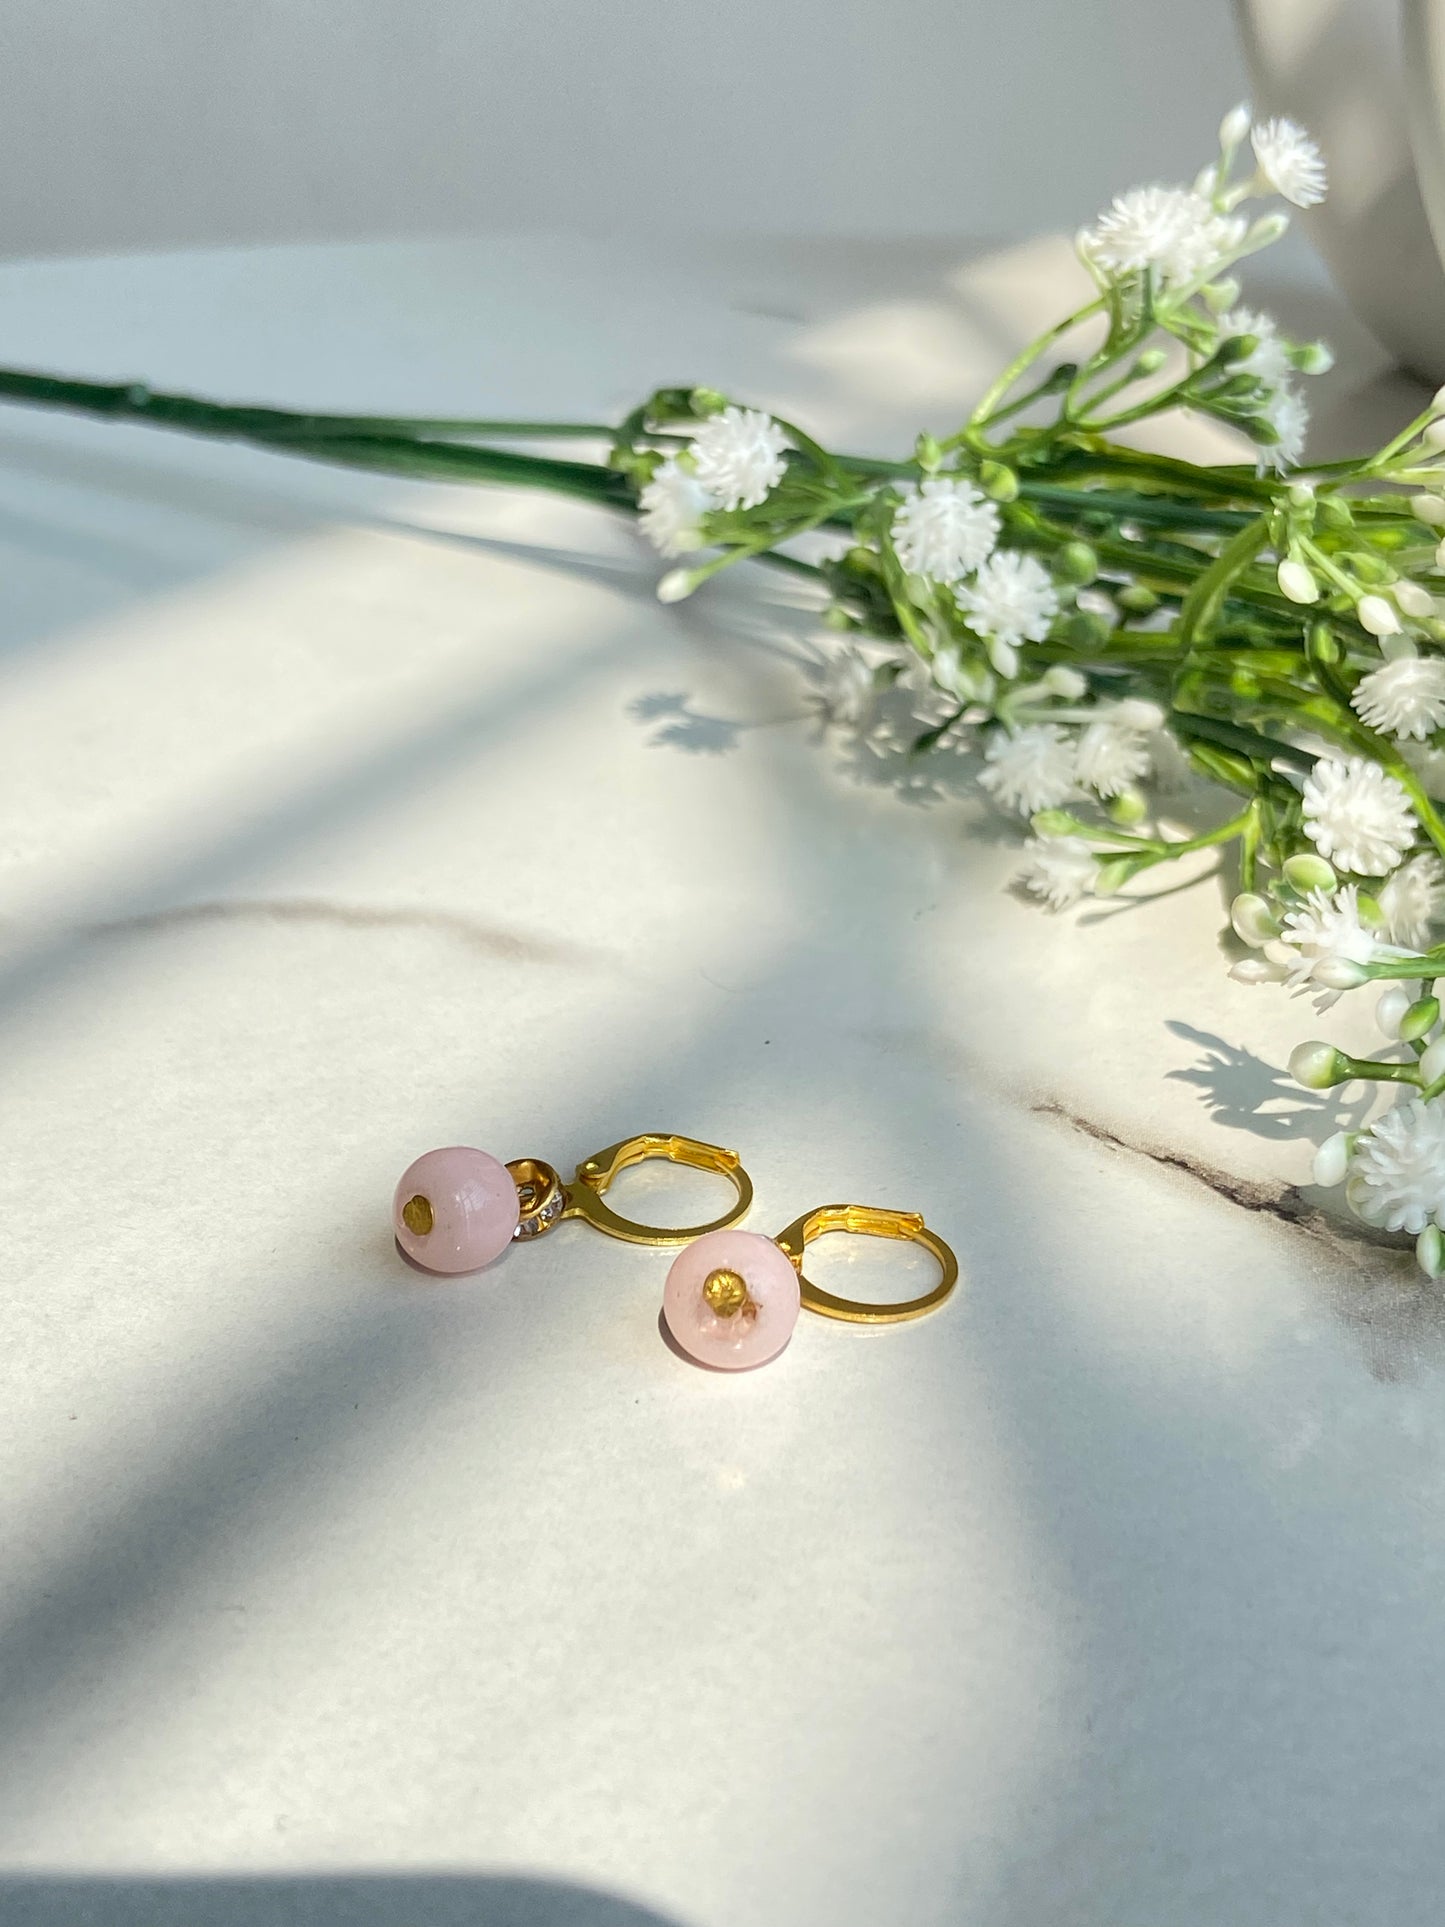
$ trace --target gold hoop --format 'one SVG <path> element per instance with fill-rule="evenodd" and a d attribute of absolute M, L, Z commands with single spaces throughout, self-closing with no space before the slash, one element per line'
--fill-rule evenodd
<path fill-rule="evenodd" d="M 886 1324 L 919 1318 L 941 1305 L 956 1287 L 959 1274 L 957 1257 L 945 1241 L 926 1226 L 922 1215 L 855 1205 L 828 1205 L 815 1208 L 792 1223 L 774 1239 L 798 1270 L 802 1306 L 825 1316 L 858 1324 Z M 926 1295 L 886 1306 L 841 1298 L 812 1283 L 802 1271 L 804 1251 L 808 1243 L 831 1232 L 877 1236 L 915 1242 L 931 1252 L 940 1265 L 940 1280 Z"/>
<path fill-rule="evenodd" d="M 572 1183 L 564 1185 L 553 1167 L 531 1159 L 520 1159 L 507 1164 L 525 1201 L 518 1236 L 537 1236 L 563 1218 L 579 1217 L 607 1235 L 635 1244 L 656 1247 L 683 1245 L 707 1233 L 732 1226 L 748 1212 L 753 1198 L 753 1186 L 736 1153 L 715 1145 L 671 1134 L 652 1133 L 635 1135 L 594 1154 L 578 1163 Z M 721 1174 L 729 1179 L 738 1195 L 726 1213 L 707 1224 L 683 1228 L 650 1227 L 619 1215 L 601 1197 L 622 1170 L 654 1158 Z"/>

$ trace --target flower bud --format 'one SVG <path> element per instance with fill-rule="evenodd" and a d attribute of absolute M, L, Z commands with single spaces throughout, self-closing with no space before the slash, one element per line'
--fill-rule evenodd
<path fill-rule="evenodd" d="M 1351 569 L 1360 582 L 1378 586 L 1390 584 L 1395 578 L 1395 570 L 1380 556 L 1370 552 L 1356 550 L 1349 558 Z"/>
<path fill-rule="evenodd" d="M 1322 1188 L 1331 1188 L 1343 1182 L 1348 1170 L 1350 1139 L 1346 1132 L 1336 1132 L 1319 1146 L 1314 1156 L 1312 1175 L 1314 1184 Z"/>
<path fill-rule="evenodd" d="M 1334 870 L 1326 860 L 1314 853 L 1302 851 L 1288 858 L 1283 867 L 1284 878 L 1300 895 L 1307 895 L 1316 889 L 1332 893 L 1337 888 L 1338 879 Z"/>
<path fill-rule="evenodd" d="M 1166 712 L 1160 704 L 1145 698 L 1129 697 L 1121 700 L 1113 710 L 1114 719 L 1122 726 L 1145 734 L 1162 729 L 1166 720 Z"/>
<path fill-rule="evenodd" d="M 1393 635 L 1400 627 L 1398 613 L 1387 599 L 1378 594 L 1371 593 L 1361 597 L 1357 605 L 1356 612 L 1359 622 L 1369 633 L 1378 637 Z"/>
<path fill-rule="evenodd" d="M 1394 598 L 1400 609 L 1405 615 L 1416 618 L 1424 618 L 1436 614 L 1436 605 L 1433 597 L 1421 584 L 1403 578 L 1393 586 Z"/>
<path fill-rule="evenodd" d="M 715 389 L 704 387 L 695 387 L 690 392 L 689 399 L 692 410 L 697 417 L 705 417 L 721 413 L 728 405 L 727 397 Z"/>
<path fill-rule="evenodd" d="M 693 572 L 683 569 L 674 569 L 663 576 L 656 586 L 656 598 L 663 603 L 674 603 L 688 598 L 694 591 L 697 585 Z"/>
<path fill-rule="evenodd" d="M 1360 964 L 1347 958 L 1331 957 L 1315 963 L 1312 974 L 1312 981 L 1328 989 L 1341 991 L 1355 988 L 1368 980 L 1368 971 Z"/>
<path fill-rule="evenodd" d="M 1330 529 L 1344 530 L 1354 527 L 1353 512 L 1347 499 L 1337 495 L 1325 495 L 1317 499 L 1317 512 L 1321 521 Z"/>
<path fill-rule="evenodd" d="M 1014 470 L 997 461 L 985 460 L 979 466 L 979 481 L 984 491 L 991 499 L 1001 502 L 1009 502 L 1015 500 L 1019 491 L 1018 479 Z"/>
<path fill-rule="evenodd" d="M 1376 1006 L 1376 1022 L 1381 1031 L 1387 1038 L 1398 1039 L 1400 1035 L 1400 1025 L 1412 1002 L 1412 992 L 1402 983 L 1390 983 L 1382 991 Z"/>
<path fill-rule="evenodd" d="M 1421 439 L 1426 448 L 1434 452 L 1445 450 L 1445 420 L 1437 418 L 1429 423 L 1422 432 Z"/>
<path fill-rule="evenodd" d="M 1251 250 L 1256 250 L 1273 244 L 1283 237 L 1290 225 L 1290 217 L 1281 210 L 1276 210 L 1255 221 L 1248 230 L 1245 244 Z"/>
<path fill-rule="evenodd" d="M 1307 652 L 1312 660 L 1328 666 L 1339 662 L 1341 652 L 1339 644 L 1328 621 L 1316 621 L 1307 631 Z"/>
<path fill-rule="evenodd" d="M 1117 592 L 1116 599 L 1120 607 L 1135 615 L 1146 615 L 1152 613 L 1159 605 L 1159 597 L 1146 586 L 1137 582 L 1129 584 Z"/>
<path fill-rule="evenodd" d="M 1054 563 L 1054 572 L 1061 580 L 1083 586 L 1093 582 L 1098 572 L 1098 558 L 1094 549 L 1088 544 L 1081 541 L 1070 541 L 1059 550 Z"/>
<path fill-rule="evenodd" d="M 1224 314 L 1238 303 L 1241 290 L 1239 281 L 1232 277 L 1225 277 L 1208 284 L 1201 290 L 1201 296 L 1206 306 L 1215 314 Z"/>
<path fill-rule="evenodd" d="M 1052 665 L 1041 678 L 1042 686 L 1052 694 L 1068 701 L 1078 701 L 1087 693 L 1088 685 L 1087 680 L 1080 672 L 1065 665 Z"/>
<path fill-rule="evenodd" d="M 1362 928 L 1382 936 L 1386 927 L 1386 918 L 1376 896 L 1361 888 L 1357 895 L 1357 908 Z"/>
<path fill-rule="evenodd" d="M 1426 1048 L 1419 1061 L 1419 1072 L 1424 1085 L 1432 1084 L 1445 1075 L 1445 1038 L 1440 1038 Z"/>
<path fill-rule="evenodd" d="M 1438 495 L 1421 492 L 1411 496 L 1409 503 L 1411 512 L 1417 520 L 1429 526 L 1438 528 L 1445 527 L 1445 497 Z"/>
<path fill-rule="evenodd" d="M 1018 652 L 1014 645 L 997 637 L 988 640 L 986 647 L 990 662 L 999 676 L 1008 681 L 1017 677 L 1019 665 Z"/>
<path fill-rule="evenodd" d="M 1233 929 L 1243 942 L 1255 949 L 1279 937 L 1281 926 L 1267 900 L 1256 893 L 1241 893 L 1234 898 L 1230 907 L 1230 918 Z"/>
<path fill-rule="evenodd" d="M 1432 1223 L 1426 1226 L 1417 1239 L 1415 1248 L 1417 1264 L 1430 1280 L 1438 1280 L 1445 1270 L 1445 1237 L 1438 1226 Z"/>
<path fill-rule="evenodd" d="M 1296 481 L 1291 483 L 1287 491 L 1287 496 L 1291 505 L 1298 509 L 1308 508 L 1316 503 L 1316 495 L 1313 485 L 1306 481 Z"/>
<path fill-rule="evenodd" d="M 1346 1060 L 1336 1047 L 1322 1040 L 1311 1040 L 1300 1045 L 1292 1052 L 1289 1061 L 1289 1074 L 1306 1089 L 1326 1090 L 1348 1079 L 1349 1073 Z"/>
<path fill-rule="evenodd" d="M 1400 1040 L 1406 1042 L 1416 1042 L 1426 1037 L 1439 1021 L 1441 1012 L 1439 1000 L 1433 994 L 1419 998 L 1410 1004 L 1401 1017 L 1398 1030 Z M 1428 1049 L 1421 1061 L 1423 1066 L 1425 1059 L 1431 1054 Z M 1439 1049 L 1437 1044 L 1429 1049 Z"/>
<path fill-rule="evenodd" d="M 1107 801 L 1106 810 L 1110 819 L 1122 828 L 1129 829 L 1143 822 L 1148 812 L 1147 800 L 1139 790 L 1126 788 Z"/>
<path fill-rule="evenodd" d="M 1250 133 L 1252 115 L 1250 105 L 1246 103 L 1241 103 L 1229 111 L 1222 119 L 1219 130 L 1219 143 L 1222 150 L 1228 153 L 1240 146 Z"/>
<path fill-rule="evenodd" d="M 1135 360 L 1132 370 L 1134 376 L 1141 379 L 1147 378 L 1159 372 L 1165 365 L 1168 358 L 1167 352 L 1161 347 L 1155 346 L 1143 350 Z"/>
<path fill-rule="evenodd" d="M 1217 354 L 1220 363 L 1227 366 L 1248 360 L 1259 349 L 1260 339 L 1256 334 L 1247 333 L 1228 337 L 1220 344 Z M 1246 392 L 1232 384 L 1220 393 Z M 1257 378 L 1250 377 L 1252 387 L 1257 385 Z"/>
<path fill-rule="evenodd" d="M 1313 574 L 1303 561 L 1292 557 L 1279 562 L 1276 579 L 1281 592 L 1287 599 L 1297 604 L 1311 604 L 1318 600 L 1320 593 L 1319 586 Z"/>
<path fill-rule="evenodd" d="M 921 434 L 918 438 L 915 449 L 915 458 L 923 472 L 931 474 L 937 471 L 941 464 L 943 457 L 942 448 L 936 438 L 928 434 Z"/>
<path fill-rule="evenodd" d="M 1108 641 L 1111 631 L 1111 624 L 1103 614 L 1090 611 L 1077 610 L 1065 622 L 1060 633 L 1065 641 L 1073 647 L 1086 650 L 1100 647 Z"/>
<path fill-rule="evenodd" d="M 1078 832 L 1081 827 L 1076 818 L 1067 811 L 1060 809 L 1047 809 L 1036 812 L 1029 821 L 1035 835 L 1044 836 L 1065 835 Z"/>
<path fill-rule="evenodd" d="M 1299 346 L 1291 357 L 1296 368 L 1305 374 L 1318 375 L 1326 373 L 1333 367 L 1335 359 L 1333 352 L 1325 342 L 1317 340 Z"/>

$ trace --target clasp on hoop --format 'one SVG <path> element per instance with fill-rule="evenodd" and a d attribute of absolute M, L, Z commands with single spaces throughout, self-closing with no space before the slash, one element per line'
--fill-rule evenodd
<path fill-rule="evenodd" d="M 564 1218 L 580 1217 L 604 1234 L 643 1246 L 681 1246 L 706 1233 L 732 1226 L 750 1209 L 754 1188 L 735 1151 L 673 1134 L 649 1133 L 630 1137 L 589 1156 L 578 1164 L 572 1182 L 564 1184 L 554 1167 L 534 1159 L 517 1159 L 506 1166 L 517 1184 L 521 1210 L 517 1238 L 537 1237 Z M 662 1159 L 727 1176 L 736 1191 L 735 1201 L 725 1214 L 704 1225 L 678 1228 L 648 1226 L 621 1216 L 605 1203 L 602 1195 L 623 1169 L 651 1159 Z"/>
<path fill-rule="evenodd" d="M 956 1255 L 942 1238 L 927 1227 L 921 1214 L 857 1205 L 825 1205 L 804 1213 L 774 1239 L 798 1271 L 802 1306 L 825 1316 L 862 1324 L 885 1324 L 917 1318 L 941 1305 L 954 1288 L 960 1275 Z M 846 1300 L 812 1283 L 802 1271 L 806 1244 L 833 1232 L 884 1237 L 917 1243 L 927 1249 L 939 1263 L 942 1277 L 930 1291 L 919 1297 L 889 1305 Z"/>

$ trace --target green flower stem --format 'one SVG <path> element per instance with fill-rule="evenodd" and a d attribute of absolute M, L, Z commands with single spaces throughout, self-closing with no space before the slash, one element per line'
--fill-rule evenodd
<path fill-rule="evenodd" d="M 0 369 L 0 399 L 90 414 L 116 420 L 131 420 L 202 434 L 257 441 L 278 438 L 314 441 L 329 435 L 434 439 L 468 438 L 610 440 L 615 431 L 610 425 L 591 423 L 496 421 L 462 418 L 422 418 L 310 413 L 206 401 L 182 395 L 156 391 L 141 383 L 110 384 Z"/>
<path fill-rule="evenodd" d="M 1419 1086 L 1420 1080 L 1416 1063 L 1396 1063 L 1370 1059 L 1361 1059 L 1340 1051 L 1339 1059 L 1347 1068 L 1346 1074 L 1338 1078 L 1337 1082 L 1342 1083 L 1355 1080 L 1393 1082 Z"/>
<path fill-rule="evenodd" d="M 1230 534 L 1256 519 L 1255 511 L 1222 509 L 1186 503 L 1170 496 L 1092 489 L 1082 489 L 1036 481 L 1026 476 L 1020 479 L 1020 494 L 1026 501 L 1074 515 L 1107 515 L 1121 521 L 1131 521 L 1154 526 L 1194 529 L 1205 535 Z"/>
<path fill-rule="evenodd" d="M 1011 389 L 1044 353 L 1085 321 L 1106 310 L 1106 298 L 1100 296 L 1035 338 L 1002 372 L 986 392 L 969 417 L 968 424 L 942 445 L 947 449 L 958 446 L 989 426 L 995 411 Z"/>
<path fill-rule="evenodd" d="M 1269 532 L 1266 518 L 1260 517 L 1236 534 L 1193 584 L 1185 598 L 1178 627 L 1182 653 L 1187 656 L 1198 638 L 1218 617 L 1230 586 L 1267 544 Z"/>

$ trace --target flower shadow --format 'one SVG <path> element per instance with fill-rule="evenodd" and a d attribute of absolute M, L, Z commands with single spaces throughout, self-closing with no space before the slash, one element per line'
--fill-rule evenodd
<path fill-rule="evenodd" d="M 1198 1065 L 1168 1071 L 1167 1079 L 1195 1086 L 1214 1123 L 1275 1141 L 1302 1137 L 1317 1145 L 1339 1129 L 1361 1129 L 1374 1098 L 1369 1088 L 1347 1101 L 1334 1092 L 1308 1092 L 1295 1083 L 1286 1070 L 1265 1061 L 1255 1053 L 1177 1019 L 1165 1024 L 1170 1034 L 1202 1046 L 1202 1057 Z"/>
<path fill-rule="evenodd" d="M 690 754 L 721 755 L 737 749 L 743 731 L 758 725 L 705 714 L 691 708 L 691 698 L 685 693 L 655 692 L 641 696 L 628 705 L 628 714 L 640 724 L 659 724 L 648 739 L 650 747 L 674 748 Z"/>

